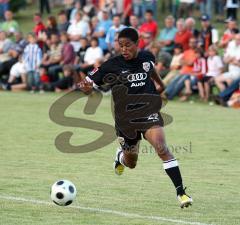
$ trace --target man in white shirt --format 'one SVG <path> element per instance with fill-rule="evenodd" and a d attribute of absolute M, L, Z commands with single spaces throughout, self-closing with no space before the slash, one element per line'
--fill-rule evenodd
<path fill-rule="evenodd" d="M 234 40 L 230 42 L 226 50 L 226 52 L 224 56 L 224 60 L 227 65 L 228 63 L 228 71 L 217 77 L 216 78 L 215 80 L 216 84 L 222 92 L 226 88 L 225 84 L 226 82 L 228 86 L 235 80 L 239 79 L 240 77 L 240 34 L 237 34 Z"/>
<path fill-rule="evenodd" d="M 76 14 L 75 19 L 69 27 L 67 32 L 69 35 L 70 40 L 72 45 L 73 45 L 75 53 L 76 51 L 77 53 L 80 48 L 81 47 L 80 40 L 83 37 L 85 37 L 90 34 L 90 28 L 88 23 L 83 20 L 82 19 L 82 14 L 79 10 Z"/>

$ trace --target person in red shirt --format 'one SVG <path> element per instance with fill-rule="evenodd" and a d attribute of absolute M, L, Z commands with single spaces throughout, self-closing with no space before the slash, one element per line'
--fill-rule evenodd
<path fill-rule="evenodd" d="M 35 24 L 35 27 L 33 29 L 34 32 L 38 37 L 42 31 L 43 32 L 46 28 L 42 21 L 42 19 L 41 14 L 37 13 L 35 13 L 33 20 Z"/>
<path fill-rule="evenodd" d="M 123 3 L 123 13 L 122 17 L 124 21 L 124 24 L 127 26 L 131 25 L 130 24 L 130 17 L 133 13 L 132 8 L 133 3 L 132 0 L 124 0 Z"/>
<path fill-rule="evenodd" d="M 146 45 L 145 41 L 144 41 L 143 37 L 149 34 L 151 34 L 152 39 L 156 39 L 155 38 L 157 34 L 158 28 L 157 22 L 153 19 L 153 11 L 151 10 L 146 10 L 145 15 L 145 22 L 140 26 L 139 31 L 140 38 L 139 43 L 139 48 L 144 49 L 144 48 Z"/>
<path fill-rule="evenodd" d="M 190 31 L 186 28 L 184 19 L 178 19 L 176 24 L 178 32 L 177 30 L 177 32 L 175 36 L 175 41 L 174 39 L 175 44 L 181 44 L 183 46 L 183 50 L 185 50 L 189 49 L 189 41 L 193 35 Z"/>

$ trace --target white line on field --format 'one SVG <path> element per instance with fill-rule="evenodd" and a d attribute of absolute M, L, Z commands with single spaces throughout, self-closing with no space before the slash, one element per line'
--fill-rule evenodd
<path fill-rule="evenodd" d="M 164 217 L 156 216 L 150 216 L 137 214 L 133 213 L 129 213 L 118 211 L 116 211 L 109 209 L 94 208 L 81 206 L 76 206 L 72 205 L 74 206 L 68 206 L 67 208 L 81 209 L 82 210 L 95 212 L 102 213 L 117 215 L 123 217 L 133 218 L 140 219 L 150 220 L 157 221 L 165 221 L 177 224 L 182 224 L 201 225 L 212 225 L 210 224 L 203 223 L 197 222 L 191 222 L 182 220 L 172 219 Z M 8 200 L 12 201 L 23 202 L 31 203 L 40 205 L 44 205 L 53 206 L 53 203 L 52 203 L 45 201 L 38 200 L 32 199 L 27 199 L 19 197 L 9 196 L 4 196 L 0 195 L 0 199 Z"/>

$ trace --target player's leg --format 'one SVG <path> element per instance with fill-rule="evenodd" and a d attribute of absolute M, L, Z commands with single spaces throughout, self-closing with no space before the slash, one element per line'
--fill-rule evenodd
<path fill-rule="evenodd" d="M 125 167 L 127 167 L 131 169 L 134 169 L 136 166 L 138 158 L 139 148 L 139 139 L 130 140 L 122 137 L 118 137 L 118 141 L 119 139 L 120 146 L 117 150 L 115 159 L 114 164 L 115 173 L 118 175 L 122 175 L 123 172 Z"/>
<path fill-rule="evenodd" d="M 178 198 L 181 207 L 188 207 L 192 202 L 192 198 L 187 195 L 186 194 L 183 185 L 182 178 L 178 164 L 177 160 L 175 159 L 173 155 L 169 150 L 166 145 L 165 137 L 164 132 L 162 127 L 158 126 L 154 126 L 146 131 L 144 136 L 148 141 L 155 149 L 157 153 L 162 160 L 163 162 L 163 166 L 167 174 L 170 178 L 175 186 Z"/>

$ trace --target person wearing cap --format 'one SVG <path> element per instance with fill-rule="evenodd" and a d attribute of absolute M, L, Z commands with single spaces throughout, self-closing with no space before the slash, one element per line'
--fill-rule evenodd
<path fill-rule="evenodd" d="M 207 52 L 209 47 L 210 46 L 214 44 L 215 46 L 219 40 L 218 31 L 214 28 L 212 26 L 210 22 L 210 17 L 206 14 L 205 14 L 201 16 L 201 26 L 202 28 L 200 32 L 200 44 L 204 51 Z"/>

